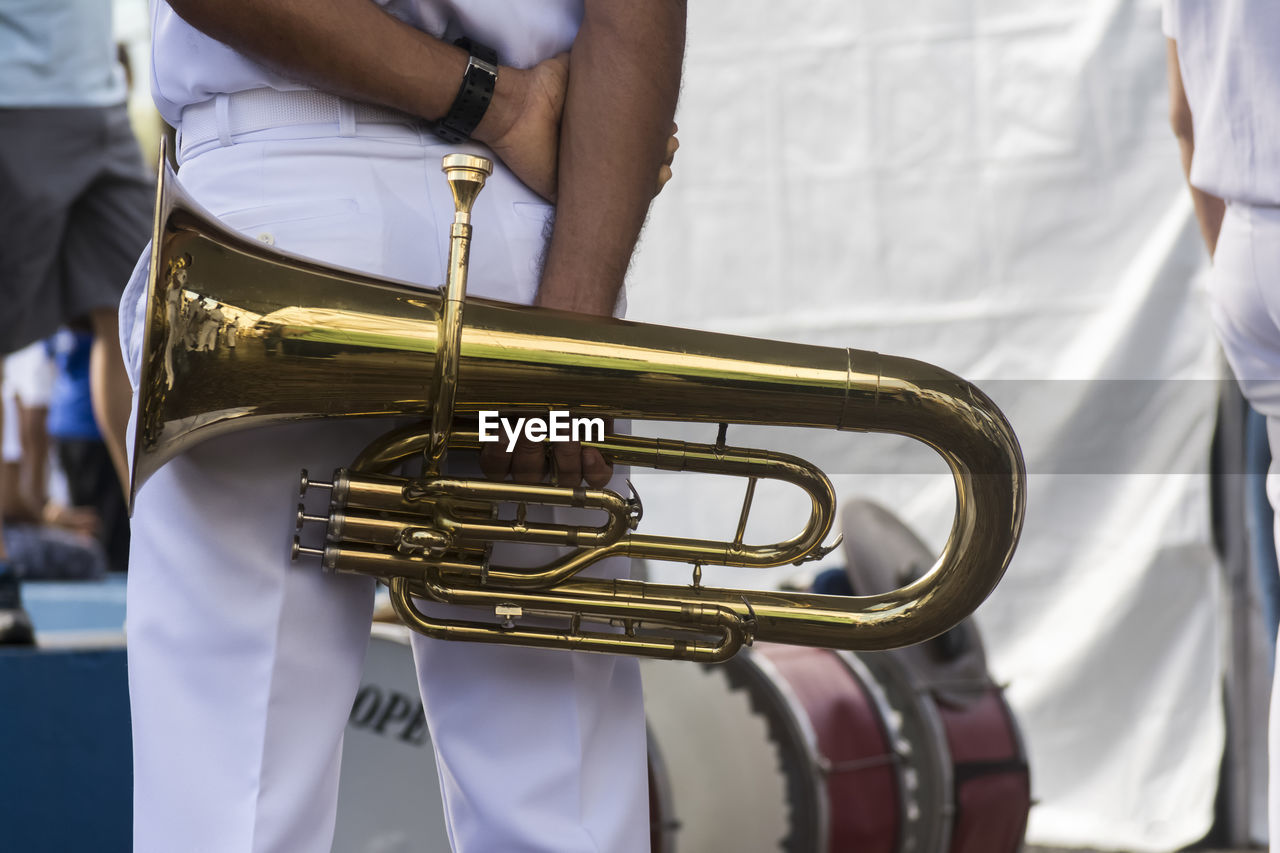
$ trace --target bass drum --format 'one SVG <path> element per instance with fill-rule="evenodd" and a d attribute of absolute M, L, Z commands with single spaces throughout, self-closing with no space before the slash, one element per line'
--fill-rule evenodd
<path fill-rule="evenodd" d="M 1031 803 L 1029 766 L 1025 746 L 1015 719 L 999 687 L 985 677 L 968 680 L 941 681 L 930 678 L 937 674 L 921 667 L 915 658 L 923 649 L 859 654 L 859 658 L 882 686 L 885 697 L 906 736 L 908 749 L 918 754 L 923 750 L 931 754 L 926 763 L 934 769 L 920 778 L 919 799 L 931 817 L 922 824 L 921 853 L 1015 853 L 1022 848 Z M 915 756 L 903 754 L 908 766 L 918 763 Z"/>
<path fill-rule="evenodd" d="M 903 725 L 911 747 L 933 745 L 945 757 L 935 775 L 921 777 L 920 799 L 937 818 L 919 850 L 929 853 L 1014 853 L 1021 848 L 1031 804 L 1029 760 L 1016 721 L 1001 689 L 991 680 L 982 638 L 974 618 L 969 618 L 940 636 L 916 646 L 858 655 L 883 687 L 886 698 Z M 827 581 L 845 581 L 845 594 L 871 595 L 898 587 L 920 576 L 932 562 L 932 553 L 919 536 L 889 510 L 869 500 L 847 500 L 841 517 L 848 568 Z"/>
<path fill-rule="evenodd" d="M 855 655 L 831 650 L 761 644 L 718 666 L 641 661 L 650 731 L 665 760 L 671 795 L 666 853 L 735 853 L 742 850 L 799 853 L 894 853 L 924 850 L 929 815 L 920 802 L 921 780 L 943 769 L 940 756 L 910 742 L 873 677 Z"/>
<path fill-rule="evenodd" d="M 374 623 L 361 683 L 345 732 L 333 853 L 449 853 L 450 849 L 433 747 L 427 730 L 409 642 L 410 632 L 405 626 Z M 660 749 L 649 732 L 649 778 L 652 850 L 672 850 L 674 826 L 670 817 L 671 789 Z"/>
<path fill-rule="evenodd" d="M 1029 764 L 1024 744 L 1012 713 L 1000 689 L 988 683 L 978 700 L 965 703 L 952 702 L 944 697 L 936 698 L 946 731 L 953 764 L 955 799 L 954 829 L 949 853 L 1014 853 L 1022 848 L 1031 804 Z"/>

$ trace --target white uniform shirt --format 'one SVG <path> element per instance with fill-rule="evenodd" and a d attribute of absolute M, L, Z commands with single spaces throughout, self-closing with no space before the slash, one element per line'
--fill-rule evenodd
<path fill-rule="evenodd" d="M 126 96 L 125 72 L 117 60 L 112 31 L 112 8 L 109 0 L 3 0 L 0 4 L 0 107 L 104 107 L 123 103 Z"/>
<path fill-rule="evenodd" d="M 582 0 L 375 0 L 396 17 L 436 37 L 451 41 L 464 35 L 496 50 L 501 64 L 526 68 L 569 48 L 581 23 Z M 204 101 L 215 95 L 268 87 L 283 91 L 309 88 L 268 70 L 225 45 L 197 31 L 174 13 L 164 0 L 158 0 L 154 5 L 152 91 L 157 106 L 168 123 L 178 125 L 183 106 Z"/>
<path fill-rule="evenodd" d="M 1270 206 L 1280 205 L 1280 0 L 1164 0 L 1164 33 L 1176 40 L 1183 84 L 1192 113 L 1195 143 L 1190 182 L 1197 188 L 1229 201 Z"/>

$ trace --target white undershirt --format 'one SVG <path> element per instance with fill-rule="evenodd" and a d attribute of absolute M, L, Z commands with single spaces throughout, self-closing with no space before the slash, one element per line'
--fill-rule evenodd
<path fill-rule="evenodd" d="M 1190 177 L 1193 186 L 1229 201 L 1271 206 L 1280 205 L 1280 0 L 1164 0 L 1164 32 L 1177 41 L 1182 80 L 1193 117 L 1195 148 Z"/>
<path fill-rule="evenodd" d="M 570 48 L 581 21 L 583 0 L 368 0 L 382 6 L 398 18 L 430 34 L 450 41 L 465 35 L 496 50 L 501 64 L 525 68 Z M 179 123 L 182 107 L 209 99 L 215 95 L 266 87 L 288 91 L 308 87 L 265 69 L 225 45 L 197 31 L 175 14 L 164 0 L 156 0 L 154 7 L 152 49 L 152 92 L 157 107 L 170 125 Z"/>

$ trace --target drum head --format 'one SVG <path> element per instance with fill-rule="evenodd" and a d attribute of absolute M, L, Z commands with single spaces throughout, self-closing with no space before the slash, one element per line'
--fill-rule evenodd
<path fill-rule="evenodd" d="M 868 671 L 855 658 L 820 649 L 757 646 L 718 666 L 652 661 L 641 662 L 650 730 L 667 767 L 671 791 L 672 844 L 679 853 L 738 853 L 743 850 L 812 853 L 851 849 L 897 853 L 907 832 L 904 813 L 921 814 L 897 751 L 904 742 L 894 715 Z"/>
<path fill-rule="evenodd" d="M 664 820 L 675 827 L 669 835 L 672 850 L 682 853 L 738 853 L 742 851 L 785 851 L 784 843 L 792 833 L 796 797 L 788 788 L 784 752 L 797 749 L 792 741 L 785 748 L 770 730 L 770 721 L 758 706 L 774 700 L 756 694 L 751 685 L 761 681 L 758 674 L 744 680 L 743 671 L 759 672 L 745 652 L 722 666 L 705 666 L 691 663 L 643 660 L 641 667 L 650 732 L 666 767 L 670 790 L 670 813 Z"/>

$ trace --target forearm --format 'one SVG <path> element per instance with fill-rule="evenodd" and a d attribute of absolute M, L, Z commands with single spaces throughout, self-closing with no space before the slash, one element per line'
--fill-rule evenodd
<path fill-rule="evenodd" d="M 19 430 L 22 452 L 19 468 L 18 488 L 21 499 L 29 511 L 38 517 L 47 500 L 47 488 L 49 448 L 49 438 L 47 428 L 48 408 L 44 406 L 29 406 L 21 404 L 17 407 L 19 415 Z"/>
<path fill-rule="evenodd" d="M 282 75 L 339 95 L 391 107 L 432 121 L 446 114 L 457 92 L 467 64 L 467 53 L 397 20 L 368 0 L 169 0 L 174 11 L 191 25 Z M 516 70 L 503 68 L 490 108 L 474 135 L 480 142 L 503 131 L 516 105 Z"/>
<path fill-rule="evenodd" d="M 1194 151 L 1194 138 L 1189 136 L 1185 138 L 1179 138 L 1184 175 L 1187 180 L 1192 197 L 1194 209 L 1203 239 L 1211 257 L 1215 254 L 1218 239 L 1225 213 L 1225 202 L 1220 198 L 1190 185 L 1190 176 L 1191 164 Z"/>
<path fill-rule="evenodd" d="M 663 160 L 678 95 L 684 45 L 685 3 L 680 0 L 657 0 L 647 3 L 589 2 L 569 60 L 569 81 L 560 138 L 557 215 L 537 300 L 540 305 L 597 314 L 611 314 L 654 193 L 655 177 Z"/>
<path fill-rule="evenodd" d="M 1179 144 L 1183 172 L 1192 196 L 1193 204 L 1203 239 L 1211 257 L 1215 251 L 1225 211 L 1225 201 L 1191 185 L 1190 178 L 1195 146 L 1193 117 L 1182 80 L 1176 40 L 1167 39 L 1167 63 L 1170 106 L 1170 123 Z"/>

